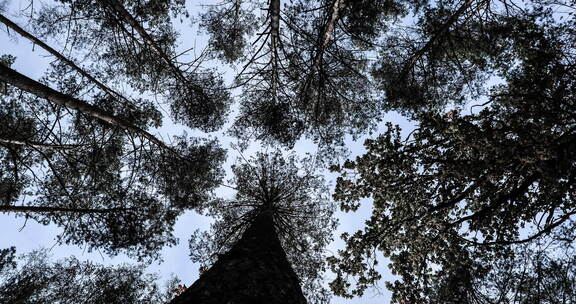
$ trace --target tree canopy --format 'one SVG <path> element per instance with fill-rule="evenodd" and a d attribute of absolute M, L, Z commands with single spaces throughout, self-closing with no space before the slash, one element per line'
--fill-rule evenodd
<path fill-rule="evenodd" d="M 315 173 L 313 159 L 298 160 L 294 155 L 283 157 L 279 150 L 268 154 L 258 153 L 248 161 L 233 166 L 234 176 L 230 182 L 237 191 L 232 200 L 217 200 L 211 203 L 207 214 L 215 219 L 209 232 L 197 231 L 190 240 L 191 258 L 207 266 L 216 262 L 220 255 L 230 250 L 240 238 L 244 232 L 260 214 L 267 211 L 271 212 L 276 232 L 287 257 L 300 281 L 304 293 L 310 303 L 323 303 L 328 300 L 329 294 L 323 283 L 325 267 L 325 248 L 332 239 L 332 232 L 337 223 L 333 215 L 335 207 L 327 195 L 328 192 L 322 177 Z"/>
<path fill-rule="evenodd" d="M 328 292 L 321 282 L 327 261 L 336 278 L 330 285 L 333 293 L 346 297 L 359 296 L 383 277 L 376 267 L 384 256 L 396 280 L 387 283 L 394 303 L 552 303 L 573 301 L 576 198 L 576 4 L 570 0 L 446 0 L 424 1 L 374 0 L 238 0 L 209 3 L 190 16 L 183 0 L 61 0 L 42 6 L 24 25 L 1 10 L 0 20 L 11 35 L 24 38 L 55 58 L 42 78 L 35 80 L 16 70 L 14 53 L 0 57 L 0 212 L 11 212 L 44 224 L 54 223 L 63 229 L 57 241 L 116 254 L 124 252 L 141 260 L 156 260 L 160 249 L 176 242 L 172 230 L 177 217 L 190 208 L 214 218 L 210 232 L 196 233 L 190 243 L 192 260 L 211 265 L 232 248 L 260 214 L 271 211 L 278 238 L 311 303 L 327 301 Z M 327 259 L 324 250 L 335 226 L 334 209 L 317 168 L 345 154 L 347 138 L 357 139 L 378 130 L 380 134 L 365 141 L 365 154 L 331 167 L 339 175 L 333 197 L 344 211 L 355 212 L 367 200 L 373 212 L 361 230 L 341 235 L 347 246 Z M 300 162 L 295 155 L 283 156 L 283 152 L 261 153 L 232 167 L 233 178 L 228 182 L 237 191 L 233 199 L 217 198 L 213 190 L 223 185 L 225 152 L 208 132 L 225 132 L 246 147 L 256 139 L 266 148 L 292 149 L 299 140 L 308 139 L 316 145 L 318 154 Z M 189 33 L 178 29 L 177 20 L 191 20 L 207 38 L 206 48 L 197 55 L 179 45 L 180 37 Z M 161 138 L 156 131 L 167 118 L 200 136 L 176 135 L 171 139 Z M 408 130 L 389 122 L 377 130 L 386 113 L 398 112 L 416 126 Z M 0 250 L 0 269 L 14 268 L 14 249 Z M 221 73 L 233 74 L 233 83 L 225 84 Z M 232 68 L 209 68 L 224 63 Z"/>
<path fill-rule="evenodd" d="M 278 142 L 290 148 L 301 138 L 313 139 L 327 155 L 341 152 L 345 134 L 358 135 L 373 128 L 382 113 L 380 100 L 375 98 L 372 84 L 367 71 L 369 66 L 366 53 L 373 49 L 373 44 L 365 42 L 381 30 L 378 26 L 387 16 L 377 9 L 387 10 L 387 5 L 381 1 L 352 4 L 342 0 L 322 1 L 292 1 L 280 4 L 281 0 L 265 1 L 243 1 L 239 0 L 216 4 L 201 14 L 201 26 L 209 35 L 209 52 L 215 57 L 239 66 L 239 72 L 235 77 L 235 84 L 243 90 L 240 96 L 240 112 L 234 123 L 231 133 L 243 139 L 258 139 L 271 144 Z"/>
<path fill-rule="evenodd" d="M 463 3 L 440 3 L 424 9 L 415 30 L 401 35 L 392 35 L 386 39 L 391 47 L 381 49 L 382 61 L 374 70 L 386 94 L 388 107 L 402 111 L 419 123 L 409 135 L 402 134 L 399 127 L 388 123 L 384 133 L 375 139 L 366 141 L 367 154 L 334 169 L 342 172 L 334 196 L 345 210 L 357 210 L 359 198 L 369 197 L 373 199 L 372 215 L 364 230 L 343 235 L 348 247 L 330 261 L 339 276 L 332 286 L 342 295 L 360 294 L 381 276 L 372 266 L 378 250 L 391 261 L 389 267 L 399 280 L 389 285 L 396 303 L 428 301 L 438 286 L 456 278 L 482 294 L 482 283 L 503 262 L 516 271 L 525 267 L 525 262 L 520 259 L 517 247 L 550 244 L 543 254 L 556 264 L 556 255 L 572 250 L 575 207 L 574 181 L 576 144 L 574 50 L 574 7 L 569 3 L 533 1 L 521 4 L 505 1 L 499 3 L 467 1 Z M 468 302 L 492 303 L 489 294 Z M 357 277 L 359 283 L 351 287 L 345 277 Z M 504 292 L 499 301 L 517 302 Z M 558 6 L 566 7 L 567 12 L 555 12 Z M 459 277 L 468 272 L 469 278 Z"/>
<path fill-rule="evenodd" d="M 3 212 L 13 212 L 44 224 L 55 223 L 64 229 L 57 239 L 61 243 L 87 245 L 89 249 L 101 249 L 110 254 L 125 252 L 141 259 L 156 259 L 161 248 L 175 243 L 172 227 L 178 215 L 188 209 L 197 208 L 209 200 L 223 175 L 220 166 L 224 158 L 224 152 L 215 140 L 194 138 L 184 135 L 175 137 L 169 144 L 146 130 L 160 126 L 163 118 L 156 103 L 143 98 L 129 98 L 111 85 L 127 82 L 131 89 L 144 93 L 143 83 L 152 84 L 141 74 L 146 70 L 159 78 L 150 94 L 170 93 L 185 98 L 199 98 L 190 93 L 175 93 L 170 90 L 191 90 L 194 86 L 181 77 L 185 72 L 176 69 L 173 61 L 174 39 L 170 39 L 155 51 L 164 53 L 142 57 L 142 53 L 154 47 L 131 36 L 132 42 L 146 48 L 135 53 L 120 51 L 129 37 L 119 36 L 127 25 L 118 25 L 119 20 L 108 11 L 98 11 L 113 8 L 88 1 L 67 2 L 43 9 L 35 21 L 43 38 L 73 30 L 73 36 L 67 36 L 73 50 L 88 50 L 87 54 L 77 54 L 90 58 L 91 67 L 80 67 L 70 58 L 57 51 L 4 16 L 0 20 L 17 33 L 31 40 L 58 59 L 40 81 L 32 80 L 9 67 L 16 58 L 4 55 L 0 78 L 10 86 L 2 96 L 0 141 L 1 173 L 0 186 Z M 145 8 L 131 7 L 150 28 L 137 32 L 147 38 L 153 32 L 175 35 L 169 26 L 169 7 L 178 12 L 181 2 L 157 6 Z M 222 122 L 211 126 L 207 121 L 223 121 L 226 110 L 222 104 L 216 113 L 207 113 L 204 119 L 195 113 L 183 123 L 211 130 Z M 143 69 L 139 72 L 115 68 L 115 61 Z M 172 105 L 182 118 L 188 115 L 179 105 Z M 124 17 L 131 20 L 125 8 L 116 5 L 115 9 L 122 11 Z M 144 59 L 146 63 L 127 62 L 131 58 Z M 188 105 L 205 109 L 210 100 L 206 100 L 199 106 Z M 113 55 L 114 51 L 126 54 L 126 58 Z M 183 102 L 167 96 L 165 100 Z M 196 119 L 207 120 L 202 122 L 191 122 Z M 137 28 L 140 23 L 129 22 Z M 130 46 L 130 52 L 138 49 Z"/>
<path fill-rule="evenodd" d="M 4 252 L 9 249 L 13 255 L 14 250 L 9 248 L 0 251 L 0 266 L 4 265 L 0 270 L 0 303 L 28 303 L 32 304 L 55 303 L 165 303 L 173 297 L 177 279 L 172 279 L 164 289 L 156 284 L 157 276 L 153 274 L 145 274 L 143 266 L 122 265 L 118 266 L 105 266 L 89 262 L 84 262 L 72 257 L 52 262 L 46 250 L 40 250 L 32 252 L 19 259 L 17 266 L 13 260 L 11 265 L 4 264 Z"/>

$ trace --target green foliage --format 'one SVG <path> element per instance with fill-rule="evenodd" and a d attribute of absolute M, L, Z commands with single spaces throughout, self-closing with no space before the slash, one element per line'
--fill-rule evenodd
<path fill-rule="evenodd" d="M 259 153 L 248 162 L 233 166 L 234 178 L 230 181 L 237 191 L 233 200 L 216 200 L 210 206 L 208 214 L 216 219 L 209 232 L 196 231 L 190 240 L 191 256 L 194 261 L 206 264 L 212 264 L 218 259 L 218 255 L 227 252 L 239 239 L 257 215 L 268 210 L 272 211 L 276 231 L 288 259 L 301 282 L 304 293 L 311 303 L 323 303 L 329 300 L 329 293 L 323 285 L 323 274 L 325 270 L 325 248 L 332 239 L 332 232 L 336 225 L 336 220 L 332 217 L 335 209 L 327 196 L 327 190 L 322 178 L 313 172 L 314 167 L 311 159 L 299 160 L 293 155 L 284 158 L 279 151 L 268 154 Z"/>
<path fill-rule="evenodd" d="M 16 267 L 16 263 L 14 262 L 15 256 L 15 247 L 11 247 L 9 248 L 1 249 L 0 252 L 0 274 L 9 269 Z"/>
<path fill-rule="evenodd" d="M 110 254 L 125 252 L 141 259 L 156 258 L 162 246 L 175 244 L 176 240 L 172 234 L 172 227 L 178 215 L 188 209 L 198 208 L 212 197 L 212 190 L 217 186 L 224 173 L 218 168 L 224 159 L 224 153 L 216 142 L 184 137 L 175 138 L 172 153 L 150 143 L 144 139 L 120 130 L 81 114 L 68 112 L 65 108 L 52 106 L 32 96 L 11 94 L 0 100 L 4 107 L 0 110 L 1 124 L 7 124 L 0 132 L 0 138 L 13 140 L 0 143 L 3 169 L 0 174 L 0 188 L 3 206 L 15 205 L 21 199 L 26 207 L 66 208 L 71 211 L 46 210 L 40 213 L 33 209 L 24 210 L 20 214 L 44 224 L 53 223 L 65 228 L 58 238 L 59 242 L 81 245 L 86 244 L 89 249 L 101 249 Z M 127 113 L 113 108 L 114 104 L 104 100 L 99 105 L 114 112 Z M 148 124 L 144 115 L 137 119 L 132 115 L 134 124 Z"/>
<path fill-rule="evenodd" d="M 109 1 L 65 0 L 43 8 L 32 23 L 37 34 L 65 45 L 64 53 L 88 63 L 84 69 L 114 88 L 157 98 L 169 107 L 173 120 L 203 131 L 216 131 L 226 120 L 231 96 L 216 71 L 199 68 L 201 59 L 219 59 L 238 68 L 233 87 L 240 88 L 238 113 L 229 132 L 246 144 L 253 139 L 290 148 L 303 137 L 316 142 L 323 157 L 343 153 L 345 136 L 356 138 L 372 130 L 387 111 L 399 111 L 418 125 L 409 135 L 390 123 L 379 137 L 366 141 L 366 154 L 332 169 L 340 172 L 334 196 L 344 211 L 357 211 L 362 199 L 372 199 L 372 215 L 360 231 L 342 234 L 347 247 L 327 260 L 338 277 L 329 285 L 336 294 L 348 297 L 359 295 L 383 277 L 376 268 L 383 254 L 397 280 L 387 284 L 396 303 L 552 303 L 574 301 L 573 248 L 576 208 L 576 138 L 575 9 L 573 1 L 441 1 L 241 0 L 218 3 L 200 14 L 199 25 L 209 36 L 209 46 L 196 61 L 185 63 L 176 51 L 178 36 L 171 19 L 186 16 L 183 0 L 118 1 L 130 16 L 123 15 Z M 9 88 L 0 103 L 0 208 L 23 207 L 62 208 L 73 211 L 25 211 L 25 217 L 65 227 L 58 241 L 102 249 L 111 254 L 126 252 L 140 259 L 155 257 L 161 247 L 176 242 L 171 232 L 176 217 L 186 209 L 204 210 L 216 219 L 209 233 L 196 233 L 190 243 L 193 259 L 211 264 L 237 241 L 253 218 L 264 210 L 273 210 L 278 236 L 311 301 L 323 302 L 329 297 L 320 282 L 326 259 L 323 252 L 335 223 L 324 183 L 312 170 L 300 168 L 294 156 L 283 158 L 280 153 L 259 154 L 248 163 L 233 167 L 236 195 L 233 200 L 213 199 L 211 191 L 219 184 L 224 153 L 215 141 L 176 137 L 170 147 L 162 148 L 136 134 Z M 160 105 L 143 98 L 122 98 L 93 84 L 64 63 L 53 63 L 42 81 L 71 96 L 78 97 L 142 130 L 161 126 Z M 9 266 L 13 252 L 3 250 L 1 256 Z M 2 56 L 3 64 L 11 64 L 14 58 Z"/>
<path fill-rule="evenodd" d="M 10 55 L 2 54 L 4 55 L 0 55 L 0 64 L 10 67 L 14 62 L 16 58 L 14 56 Z M 8 84 L 4 82 L 0 82 L 0 94 L 7 94 L 8 89 L 7 88 Z"/>
<path fill-rule="evenodd" d="M 389 17 L 383 16 L 397 4 L 378 1 L 371 6 L 361 9 L 362 4 L 350 4 L 346 1 L 314 1 L 302 0 L 282 3 L 279 12 L 271 8 L 276 1 L 234 1 L 216 4 L 201 15 L 201 25 L 210 35 L 209 45 L 212 56 L 237 65 L 240 72 L 235 77 L 235 84 L 243 90 L 240 96 L 240 112 L 231 130 L 232 134 L 247 142 L 256 138 L 270 145 L 280 143 L 290 149 L 300 138 L 308 138 L 317 143 L 322 154 L 334 156 L 344 151 L 343 139 L 346 134 L 358 135 L 373 128 L 382 113 L 381 101 L 376 99 L 367 69 L 366 51 L 373 49 L 374 45 L 364 40 L 377 34 L 377 28 Z M 359 34 L 364 30 L 372 30 L 372 34 Z M 336 4 L 335 12 L 330 9 Z"/>
<path fill-rule="evenodd" d="M 210 36 L 210 45 L 216 57 L 228 63 L 232 63 L 237 61 L 244 57 L 247 45 L 247 36 L 251 35 L 254 31 L 258 21 L 253 11 L 256 7 L 248 1 L 237 0 L 222 4 L 208 7 L 205 12 L 202 12 L 200 18 L 200 27 L 204 29 Z"/>
<path fill-rule="evenodd" d="M 553 275 L 544 279 L 542 270 L 532 269 L 534 278 L 521 277 L 518 270 L 531 268 L 520 257 L 523 244 L 529 249 L 543 242 L 555 245 L 541 251 L 543 267 L 571 267 L 555 256 L 572 245 L 576 210 L 575 174 L 576 164 L 575 100 L 576 78 L 573 72 L 575 33 L 573 7 L 561 18 L 552 11 L 554 4 L 528 3 L 522 8 L 499 7 L 489 8 L 487 2 L 472 3 L 440 2 L 423 9 L 416 19 L 416 27 L 405 34 L 388 34 L 381 52 L 381 62 L 375 65 L 374 74 L 386 96 L 387 108 L 402 111 L 419 124 L 407 137 L 398 127 L 388 123 L 385 132 L 376 139 L 366 141 L 367 154 L 334 169 L 341 171 L 334 196 L 344 211 L 356 211 L 361 198 L 373 199 L 372 215 L 362 230 L 342 236 L 348 245 L 329 261 L 338 278 L 331 285 L 336 293 L 345 296 L 360 295 L 382 277 L 375 267 L 379 252 L 390 261 L 389 267 L 398 280 L 388 285 L 395 303 L 528 303 L 536 297 L 543 298 L 538 303 L 557 303 L 558 298 L 544 300 L 547 291 L 526 289 L 521 284 L 548 284 L 551 290 L 565 277 Z M 498 267 L 506 264 L 516 285 L 506 292 L 492 292 L 486 286 L 506 278 Z M 573 298 L 570 278 L 563 292 Z"/>
<path fill-rule="evenodd" d="M 165 303 L 173 297 L 173 291 L 177 281 L 169 282 L 169 286 L 161 288 L 154 282 L 159 278 L 153 274 L 146 274 L 142 266 L 121 265 L 117 266 L 105 266 L 89 262 L 84 262 L 72 257 L 54 262 L 50 261 L 46 250 L 41 250 L 25 255 L 19 266 L 0 272 L 0 303 L 24 303 L 28 304 L 57 303 Z"/>
<path fill-rule="evenodd" d="M 204 140 L 183 136 L 175 137 L 171 146 L 162 146 L 151 142 L 140 133 L 113 126 L 106 121 L 42 99 L 10 86 L 6 95 L 0 96 L 0 209 L 45 224 L 56 224 L 64 229 L 57 238 L 58 243 L 82 245 L 91 250 L 100 249 L 109 254 L 126 253 L 141 260 L 158 259 L 161 247 L 177 243 L 171 230 L 178 216 L 189 209 L 201 208 L 212 196 L 223 175 L 220 166 L 226 156 L 215 140 Z M 183 73 L 198 83 L 185 83 L 173 73 L 167 63 L 160 60 L 141 39 L 123 31 L 128 25 L 118 20 L 107 6 L 98 1 L 64 1 L 58 4 L 43 7 L 32 23 L 43 37 L 51 37 L 57 40 L 75 37 L 66 46 L 74 50 L 68 54 L 83 57 L 89 63 L 83 70 L 118 91 L 117 83 L 127 81 L 131 91 L 137 96 L 173 90 L 180 97 L 171 99 L 175 117 L 189 125 L 201 125 L 203 129 L 214 130 L 225 120 L 226 105 L 201 101 L 188 91 L 200 86 L 218 86 L 220 82 L 204 74 Z M 142 98 L 129 98 L 94 86 L 93 80 L 83 76 L 66 62 L 55 61 L 41 80 L 58 91 L 85 101 L 107 115 L 111 115 L 134 128 L 144 130 L 161 126 L 162 118 L 158 103 Z M 172 59 L 176 40 L 169 13 L 183 14 L 183 1 L 129 1 L 126 6 Z M 144 88 L 155 81 L 163 83 L 154 89 Z M 227 91 L 218 89 L 216 95 L 226 99 Z M 3 56 L 2 60 L 12 64 L 14 57 Z M 128 66 L 140 69 L 131 71 Z"/>
<path fill-rule="evenodd" d="M 106 79 L 109 84 L 128 84 L 132 89 L 143 93 L 152 94 L 170 107 L 172 118 L 177 122 L 206 131 L 215 131 L 224 123 L 230 102 L 228 91 L 224 89 L 221 77 L 214 71 L 195 67 L 196 62 L 190 63 L 180 62 L 176 51 L 177 33 L 172 24 L 171 16 L 188 16 L 182 0 L 161 1 L 119 1 L 130 14 L 146 31 L 149 37 L 160 49 L 163 55 L 159 54 L 144 37 L 140 37 L 135 28 L 106 1 L 84 0 L 72 0 L 44 7 L 32 22 L 38 37 L 52 37 L 59 41 L 76 57 L 90 59 L 89 71 Z"/>
<path fill-rule="evenodd" d="M 9 67 L 15 62 L 16 59 L 17 58 L 11 55 L 9 55 L 4 54 L 0 56 L 0 64 L 2 64 Z"/>
<path fill-rule="evenodd" d="M 30 183 L 30 179 L 25 175 L 21 174 L 22 167 L 33 165 L 37 161 L 32 157 L 18 164 L 16 160 L 22 152 L 22 148 L 13 146 L 8 149 L 0 149 L 0 204 L 5 205 L 13 204 L 23 192 L 26 187 Z M 0 108 L 0 138 L 4 139 L 9 138 L 17 140 L 25 140 L 31 138 L 36 131 L 37 126 L 33 120 L 27 116 L 25 111 L 22 107 L 15 103 L 9 103 Z"/>

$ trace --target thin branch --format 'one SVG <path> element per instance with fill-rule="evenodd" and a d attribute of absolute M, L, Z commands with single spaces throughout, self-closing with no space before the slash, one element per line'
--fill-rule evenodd
<path fill-rule="evenodd" d="M 49 144 L 38 142 L 23 140 L 10 139 L 4 138 L 0 138 L 0 144 L 13 145 L 22 146 L 26 146 L 35 148 L 39 149 L 58 150 L 67 150 L 76 149 L 85 145 L 73 144 Z"/>
<path fill-rule="evenodd" d="M 126 10 L 122 4 L 115 0 L 99 0 L 109 6 L 119 17 L 130 25 L 142 38 L 147 45 L 159 56 L 161 60 L 165 62 L 175 76 L 181 81 L 189 86 L 193 91 L 201 96 L 204 100 L 209 100 L 208 96 L 200 86 L 193 84 L 173 62 L 170 58 L 160 47 L 132 15 Z"/>
<path fill-rule="evenodd" d="M 23 37 L 28 39 L 33 43 L 40 46 L 49 53 L 68 65 L 92 82 L 102 90 L 113 96 L 119 98 L 128 103 L 131 103 L 126 97 L 110 88 L 98 80 L 83 69 L 78 66 L 72 61 L 33 35 L 29 33 L 7 18 L 0 14 L 0 21 L 18 33 Z"/>

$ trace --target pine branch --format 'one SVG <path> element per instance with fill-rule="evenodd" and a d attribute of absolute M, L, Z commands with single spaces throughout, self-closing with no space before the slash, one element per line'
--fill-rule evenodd
<path fill-rule="evenodd" d="M 4 81 L 20 89 L 33 94 L 39 97 L 44 98 L 53 103 L 71 109 L 76 110 L 82 113 L 143 137 L 149 140 L 162 149 L 181 158 L 179 154 L 167 145 L 161 140 L 146 131 L 96 107 L 74 97 L 57 91 L 47 86 L 25 76 L 3 65 L 0 65 L 0 81 Z"/>
<path fill-rule="evenodd" d="M 205 100 L 209 100 L 209 97 L 200 86 L 193 84 L 175 64 L 170 58 L 160 47 L 132 15 L 126 10 L 122 4 L 115 0 L 99 0 L 102 2 L 113 10 L 118 16 L 120 18 L 126 22 L 141 36 L 144 41 L 160 58 L 168 66 L 175 77 L 192 89 L 197 94 Z"/>
<path fill-rule="evenodd" d="M 0 212 L 7 213 L 7 212 L 26 213 L 40 213 L 63 212 L 89 214 L 100 213 L 98 214 L 106 213 L 110 213 L 130 210 L 132 208 L 113 208 L 103 209 L 81 208 L 76 208 L 54 207 L 26 206 L 0 206 Z"/>
<path fill-rule="evenodd" d="M 29 40 L 35 44 L 39 46 L 58 59 L 72 68 L 92 82 L 102 90 L 106 92 L 114 97 L 119 98 L 128 103 L 132 103 L 128 99 L 121 94 L 110 88 L 91 75 L 72 61 L 63 55 L 59 52 L 48 45 L 38 38 L 26 31 L 10 20 L 4 16 L 0 14 L 0 21 L 23 37 Z"/>

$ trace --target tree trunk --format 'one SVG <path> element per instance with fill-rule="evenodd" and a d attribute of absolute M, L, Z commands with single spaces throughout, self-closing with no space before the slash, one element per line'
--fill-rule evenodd
<path fill-rule="evenodd" d="M 4 65 L 0 64 L 0 80 L 10 84 L 22 90 L 30 93 L 40 98 L 44 98 L 53 103 L 71 109 L 76 110 L 91 117 L 95 118 L 145 138 L 149 140 L 164 150 L 173 154 L 178 157 L 180 157 L 178 153 L 168 146 L 161 140 L 153 135 L 142 129 L 129 123 L 124 121 L 118 117 L 104 111 L 84 101 L 77 99 L 70 95 L 64 94 L 36 81 L 29 78 Z"/>
<path fill-rule="evenodd" d="M 0 22 L 4 23 L 8 29 L 10 28 L 20 34 L 22 37 L 26 38 L 35 44 L 38 45 L 46 51 L 57 58 L 62 62 L 66 64 L 75 70 L 89 80 L 99 87 L 100 89 L 114 97 L 122 99 L 124 102 L 131 103 L 128 99 L 119 93 L 112 89 L 108 87 L 97 79 L 81 68 L 72 61 L 51 47 L 35 36 L 26 31 L 13 22 L 7 18 L 0 14 Z"/>
<path fill-rule="evenodd" d="M 189 288 L 183 293 L 174 299 L 170 304 L 186 304 L 190 303 L 215 304 L 301 304 L 306 304 L 298 279 L 291 266 L 281 245 L 274 227 L 271 211 L 267 211 L 259 215 L 245 232 L 242 237 L 229 252 L 221 256 L 215 264 L 208 270 Z"/>
<path fill-rule="evenodd" d="M 125 8 L 121 3 L 115 0 L 101 0 L 101 2 L 108 6 L 115 12 L 119 19 L 129 24 L 141 37 L 144 41 L 170 69 L 175 76 L 177 78 L 184 84 L 189 86 L 193 92 L 197 94 L 206 101 L 210 100 L 210 98 L 203 89 L 203 88 L 196 84 L 191 82 L 184 74 L 183 71 L 178 68 L 173 61 L 148 33 L 143 27 Z"/>

